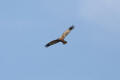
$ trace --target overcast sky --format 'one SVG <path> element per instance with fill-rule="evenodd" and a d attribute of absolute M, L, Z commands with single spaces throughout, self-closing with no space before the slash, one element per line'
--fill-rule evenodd
<path fill-rule="evenodd" d="M 0 3 L 0 80 L 120 80 L 120 0 L 1 0 Z M 76 28 L 69 34 L 65 40 L 67 40 L 69 44 L 63 45 L 60 43 L 57 44 L 48 48 L 45 48 L 44 45 L 50 41 L 55 39 L 59 37 L 67 29 L 72 25 Z"/>

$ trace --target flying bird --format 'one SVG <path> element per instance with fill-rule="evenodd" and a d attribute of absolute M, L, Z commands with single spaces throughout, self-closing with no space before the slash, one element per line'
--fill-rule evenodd
<path fill-rule="evenodd" d="M 72 29 L 73 31 L 74 27 L 73 25 L 67 29 L 58 39 L 54 40 L 53 40 L 45 45 L 45 47 L 48 47 L 55 44 L 59 42 L 63 42 L 61 43 L 66 44 L 68 42 L 64 40 L 65 38 L 71 31 Z"/>

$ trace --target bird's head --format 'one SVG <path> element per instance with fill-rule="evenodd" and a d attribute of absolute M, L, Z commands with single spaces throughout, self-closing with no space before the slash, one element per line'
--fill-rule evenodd
<path fill-rule="evenodd" d="M 67 41 L 63 41 L 63 44 L 67 44 Z"/>

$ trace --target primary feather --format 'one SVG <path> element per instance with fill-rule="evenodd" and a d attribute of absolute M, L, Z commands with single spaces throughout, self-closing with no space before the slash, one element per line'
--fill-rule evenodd
<path fill-rule="evenodd" d="M 59 39 L 55 39 L 57 40 L 54 40 L 45 45 L 45 47 L 48 47 L 57 43 L 61 41 Z"/>

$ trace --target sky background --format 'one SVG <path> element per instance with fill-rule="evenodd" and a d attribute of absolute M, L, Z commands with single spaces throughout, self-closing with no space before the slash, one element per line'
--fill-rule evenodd
<path fill-rule="evenodd" d="M 0 80 L 120 80 L 120 0 L 1 0 L 0 3 Z M 69 34 L 66 39 L 69 43 L 63 46 L 61 42 L 55 45 L 45 49 L 44 45 L 50 41 L 55 39 L 59 37 L 65 30 L 71 26 L 71 25 L 75 25 L 75 29 Z"/>

